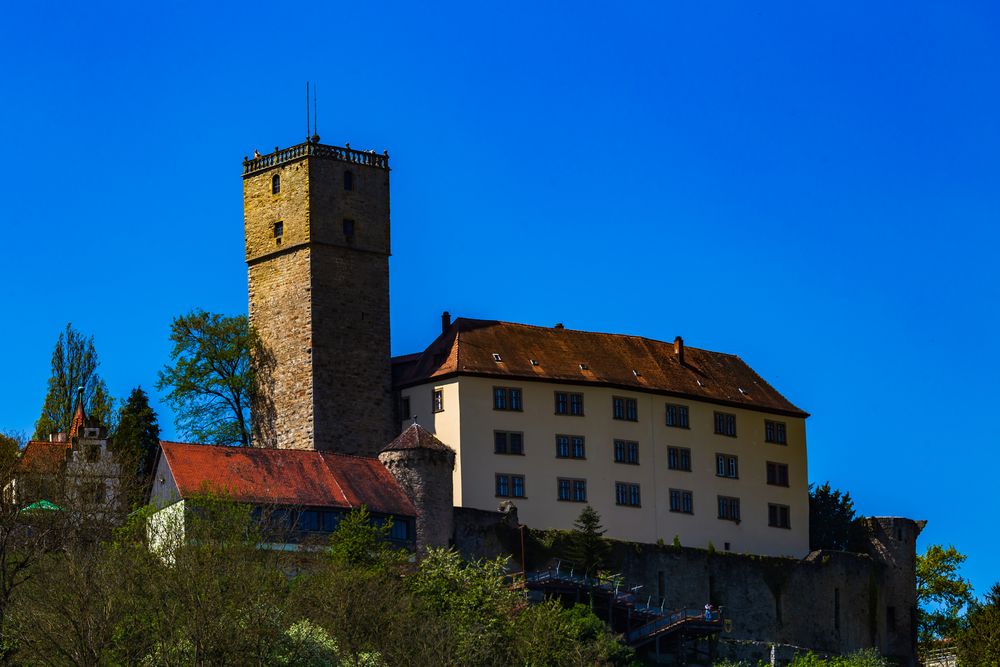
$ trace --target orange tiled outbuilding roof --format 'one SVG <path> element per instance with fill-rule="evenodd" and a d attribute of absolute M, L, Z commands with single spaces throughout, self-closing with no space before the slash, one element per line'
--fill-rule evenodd
<path fill-rule="evenodd" d="M 674 344 L 637 336 L 579 331 L 557 327 L 551 328 L 489 320 L 458 318 L 422 353 L 392 359 L 394 383 L 397 389 L 460 375 L 468 375 L 577 384 L 591 384 L 691 398 L 727 405 L 798 417 L 808 416 L 770 385 L 737 356 L 680 345 L 683 354 L 678 354 Z"/>
<path fill-rule="evenodd" d="M 416 516 L 416 510 L 395 479 L 377 459 L 306 450 L 262 449 L 165 442 L 160 442 L 161 448 L 182 499 L 209 490 L 226 493 L 241 502 L 299 506 L 331 507 L 351 509 L 365 505 L 373 512 L 403 516 Z"/>

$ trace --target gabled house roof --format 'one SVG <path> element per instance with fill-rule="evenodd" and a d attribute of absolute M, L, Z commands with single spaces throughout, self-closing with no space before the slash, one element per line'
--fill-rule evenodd
<path fill-rule="evenodd" d="M 353 509 L 365 505 L 373 512 L 403 516 L 416 516 L 416 510 L 396 480 L 377 459 L 315 451 L 276 449 L 264 449 L 161 442 L 161 455 L 165 460 L 181 498 L 187 498 L 202 492 L 209 491 L 229 494 L 235 501 L 265 504 Z"/>
<path fill-rule="evenodd" d="M 66 461 L 67 452 L 72 446 L 70 442 L 30 441 L 26 445 L 17 463 L 17 472 L 23 474 L 55 474 L 61 470 Z"/>
<path fill-rule="evenodd" d="M 551 328 L 489 320 L 457 318 L 423 353 L 393 358 L 393 380 L 397 389 L 462 375 L 609 386 L 628 390 L 647 391 L 798 417 L 808 416 L 770 385 L 737 356 L 685 346 L 681 340 L 670 343 L 637 336 L 580 331 L 556 327 Z"/>

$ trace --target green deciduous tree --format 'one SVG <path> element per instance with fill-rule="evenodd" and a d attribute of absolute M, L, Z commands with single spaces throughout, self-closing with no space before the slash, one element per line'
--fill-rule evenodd
<path fill-rule="evenodd" d="M 34 440 L 43 440 L 53 433 L 68 431 L 72 421 L 79 388 L 84 389 L 84 402 L 89 415 L 100 420 L 102 424 L 111 426 L 114 414 L 112 399 L 104 382 L 97 373 L 99 362 L 92 338 L 85 338 L 74 329 L 71 324 L 67 324 L 65 331 L 59 334 L 51 360 L 51 374 L 41 414 L 35 426 Z"/>
<path fill-rule="evenodd" d="M 967 558 L 952 546 L 930 545 L 922 555 L 918 554 L 916 564 L 916 586 L 918 605 L 918 640 L 923 648 L 930 648 L 936 640 L 954 637 L 962 625 L 961 613 L 965 607 L 973 602 L 972 588 L 970 583 L 958 574 L 959 567 Z"/>
<path fill-rule="evenodd" d="M 148 484 L 153 472 L 159 440 L 159 427 L 156 413 L 149 404 L 148 394 L 140 387 L 135 387 L 123 404 L 119 413 L 116 428 L 112 435 L 112 441 L 116 458 L 125 468 L 124 473 L 133 475 L 135 483 L 131 485 L 138 493 L 131 500 L 134 504 L 146 495 L 142 491 L 148 488 Z"/>
<path fill-rule="evenodd" d="M 173 319 L 170 336 L 173 346 L 170 355 L 172 362 L 161 371 L 156 386 L 158 390 L 169 390 L 165 398 L 176 414 L 176 426 L 183 437 L 198 442 L 216 444 L 249 446 L 251 442 L 250 410 L 254 394 L 255 376 L 252 359 L 257 340 L 249 326 L 247 316 L 228 317 L 199 310 Z"/>
<path fill-rule="evenodd" d="M 957 634 L 957 649 L 959 664 L 963 666 L 996 665 L 1000 664 L 1000 583 L 996 583 L 981 601 L 975 601 L 969 606 L 964 629 Z"/>
<path fill-rule="evenodd" d="M 609 553 L 609 545 L 602 536 L 606 532 L 601 523 L 601 518 L 598 512 L 588 504 L 582 511 L 574 523 L 574 530 L 571 536 L 568 552 L 569 558 L 575 563 L 586 571 L 592 574 L 598 569 L 605 566 Z"/>
<path fill-rule="evenodd" d="M 828 481 L 819 487 L 809 486 L 810 537 L 810 549 L 850 550 L 857 547 L 862 528 L 855 517 L 854 505 L 849 493 L 843 493 L 837 489 L 832 489 Z"/>

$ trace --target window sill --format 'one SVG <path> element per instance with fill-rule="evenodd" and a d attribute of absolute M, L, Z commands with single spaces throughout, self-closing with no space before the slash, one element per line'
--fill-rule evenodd
<path fill-rule="evenodd" d="M 587 503 L 586 499 L 582 500 L 568 499 L 557 498 L 558 503 L 559 502 L 574 503 Z"/>
<path fill-rule="evenodd" d="M 638 466 L 641 465 L 637 462 L 618 461 L 614 461 L 615 464 L 630 465 L 634 466 Z"/>
<path fill-rule="evenodd" d="M 668 428 L 673 428 L 683 430 L 691 430 L 690 426 L 684 426 L 668 424 L 664 424 Z"/>
<path fill-rule="evenodd" d="M 689 473 L 693 471 L 689 468 L 685 469 L 681 468 L 668 468 L 669 471 L 680 472 L 687 472 Z"/>
<path fill-rule="evenodd" d="M 688 511 L 670 509 L 669 511 L 672 513 L 678 514 L 682 514 L 686 515 L 693 516 L 693 511 L 688 512 Z"/>

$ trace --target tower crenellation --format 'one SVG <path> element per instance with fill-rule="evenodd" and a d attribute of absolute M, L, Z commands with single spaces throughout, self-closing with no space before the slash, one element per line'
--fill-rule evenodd
<path fill-rule="evenodd" d="M 244 161 L 244 217 L 248 271 L 250 321 L 258 333 L 266 359 L 257 431 L 262 445 L 373 455 L 395 435 L 392 426 L 388 261 L 390 248 L 388 155 L 320 144 L 313 140 Z"/>

